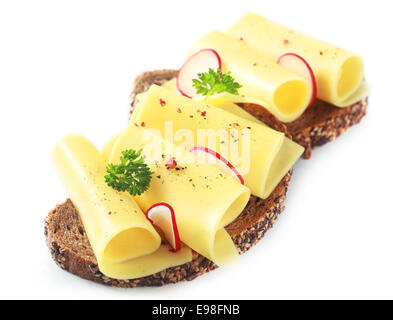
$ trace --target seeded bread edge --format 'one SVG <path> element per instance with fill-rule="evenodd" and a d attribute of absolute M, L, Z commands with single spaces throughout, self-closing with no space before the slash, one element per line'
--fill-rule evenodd
<path fill-rule="evenodd" d="M 51 256 L 59 267 L 79 277 L 99 283 L 123 288 L 153 286 L 160 286 L 181 281 L 189 281 L 217 268 L 215 264 L 206 258 L 194 252 L 192 261 L 183 265 L 172 267 L 149 276 L 137 279 L 123 280 L 114 279 L 106 276 L 100 272 L 97 262 L 88 240 L 77 210 L 68 198 L 64 203 L 57 206 L 48 214 L 45 220 L 44 233 Z M 267 230 L 271 229 L 279 214 L 285 209 L 284 203 L 292 173 L 290 170 L 284 177 L 268 199 L 262 199 L 252 196 L 246 207 L 238 218 L 225 228 L 231 236 L 240 254 L 246 252 L 262 239 Z"/>

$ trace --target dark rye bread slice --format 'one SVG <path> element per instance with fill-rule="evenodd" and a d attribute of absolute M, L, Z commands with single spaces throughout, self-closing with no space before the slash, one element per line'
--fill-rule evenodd
<path fill-rule="evenodd" d="M 78 213 L 69 198 L 50 212 L 46 218 L 44 232 L 51 255 L 58 266 L 82 278 L 104 284 L 120 287 L 160 286 L 185 280 L 189 281 L 219 267 L 212 262 L 193 251 L 193 261 L 185 264 L 167 269 L 147 277 L 129 280 L 119 280 L 107 277 L 99 271 L 96 258 L 93 252 Z M 231 236 L 240 254 L 247 251 L 258 242 L 273 225 L 279 215 L 284 209 L 284 202 L 292 174 L 290 170 L 280 182 L 268 198 L 264 200 L 251 195 L 247 205 L 238 218 L 225 228 Z M 259 116 L 270 126 L 275 129 L 283 132 L 290 138 L 285 126 L 265 112 Z M 168 74 L 163 71 L 163 75 Z"/>
<path fill-rule="evenodd" d="M 368 103 L 368 98 L 366 98 L 346 108 L 339 108 L 318 99 L 311 108 L 307 109 L 301 117 L 294 122 L 283 124 L 284 125 L 294 141 L 305 147 L 305 151 L 303 155 L 305 159 L 311 158 L 312 150 L 327 143 L 327 142 L 332 141 L 353 125 L 358 124 L 366 114 L 366 110 Z M 176 77 L 177 70 L 155 70 L 157 71 L 144 72 L 135 79 L 133 91 L 131 97 L 131 113 L 138 94 L 147 90 L 154 83 L 159 85 Z M 258 105 L 249 103 L 243 103 L 238 105 L 257 118 L 263 121 L 267 118 L 275 118 L 267 110 Z"/>
<path fill-rule="evenodd" d="M 193 261 L 182 265 L 170 268 L 146 277 L 128 280 L 119 280 L 107 277 L 99 271 L 96 258 L 93 252 L 78 213 L 71 200 L 67 199 L 64 203 L 57 206 L 46 216 L 44 231 L 46 242 L 52 257 L 59 267 L 85 279 L 108 285 L 126 288 L 131 287 L 160 286 L 185 280 L 189 281 L 219 267 L 206 258 L 193 251 Z M 284 209 L 284 202 L 292 172 L 288 172 L 267 200 L 263 200 L 254 196 L 251 197 L 246 207 L 237 219 L 225 228 L 231 236 L 240 254 L 247 251 L 258 242 L 273 225 L 279 215 Z"/>

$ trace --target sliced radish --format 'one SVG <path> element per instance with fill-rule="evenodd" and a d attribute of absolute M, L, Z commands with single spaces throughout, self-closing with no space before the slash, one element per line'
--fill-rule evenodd
<path fill-rule="evenodd" d="M 230 173 L 234 175 L 239 179 L 240 183 L 244 185 L 244 180 L 243 178 L 234 166 L 226 159 L 214 150 L 204 147 L 195 147 L 190 150 L 190 152 L 200 152 L 204 155 L 207 155 L 215 158 L 216 159 L 220 160 L 219 164 L 220 163 L 224 165 L 222 167 L 226 170 L 230 170 Z"/>
<path fill-rule="evenodd" d="M 278 64 L 310 82 L 312 89 L 312 96 L 308 108 L 312 106 L 316 98 L 317 92 L 317 85 L 315 76 L 312 69 L 306 60 L 300 56 L 294 53 L 286 53 L 279 58 L 277 62 Z"/>
<path fill-rule="evenodd" d="M 146 215 L 147 219 L 154 225 L 158 227 L 163 233 L 166 239 L 169 243 L 175 252 L 181 249 L 181 245 L 180 238 L 177 226 L 175 215 L 173 208 L 169 204 L 165 203 L 156 203 L 147 210 Z"/>
<path fill-rule="evenodd" d="M 208 72 L 209 68 L 211 68 L 216 71 L 218 68 L 221 69 L 221 61 L 220 57 L 216 51 L 212 49 L 204 49 L 197 52 L 190 57 L 186 61 L 183 65 L 179 70 L 177 76 L 177 88 L 180 93 L 185 96 L 189 98 L 193 98 L 197 96 L 197 92 L 193 85 L 192 79 L 198 79 L 198 74 Z"/>

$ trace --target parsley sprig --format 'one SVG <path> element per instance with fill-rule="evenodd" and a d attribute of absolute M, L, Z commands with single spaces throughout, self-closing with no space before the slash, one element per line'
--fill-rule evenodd
<path fill-rule="evenodd" d="M 144 161 L 141 155 L 142 149 L 136 151 L 132 149 L 122 151 L 122 154 L 120 158 L 120 164 L 116 165 L 112 163 L 108 164 L 106 168 L 108 175 L 105 175 L 105 180 L 107 184 L 116 190 L 129 192 L 133 196 L 142 194 L 144 192 L 148 189 L 153 173 Z"/>
<path fill-rule="evenodd" d="M 198 73 L 198 79 L 192 79 L 193 83 L 193 87 L 197 88 L 197 94 L 200 94 L 206 96 L 206 100 L 210 96 L 216 93 L 227 92 L 235 95 L 239 95 L 238 90 L 243 86 L 236 82 L 230 74 L 232 72 L 228 72 L 222 75 L 222 71 L 218 68 L 215 72 L 212 68 L 209 68 L 209 71 L 205 73 Z"/>

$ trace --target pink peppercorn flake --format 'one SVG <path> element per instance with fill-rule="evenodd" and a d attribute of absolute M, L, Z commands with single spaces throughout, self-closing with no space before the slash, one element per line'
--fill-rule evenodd
<path fill-rule="evenodd" d="M 167 168 L 173 169 L 177 167 L 177 163 L 174 157 L 173 157 L 169 159 L 166 164 Z"/>
<path fill-rule="evenodd" d="M 166 105 L 166 101 L 165 101 L 162 99 L 159 100 L 161 106 L 165 106 Z"/>
<path fill-rule="evenodd" d="M 239 40 L 242 41 L 245 39 L 242 37 L 240 37 Z"/>
<path fill-rule="evenodd" d="M 206 111 L 202 111 L 204 112 L 201 112 L 201 116 L 205 117 L 206 115 Z"/>
<path fill-rule="evenodd" d="M 179 113 L 183 113 L 182 112 L 180 108 L 177 108 L 177 112 Z"/>
<path fill-rule="evenodd" d="M 145 127 L 145 122 L 142 122 L 141 125 L 143 127 Z"/>
<path fill-rule="evenodd" d="M 110 212 L 109 210 L 108 215 L 111 215 L 111 211 Z"/>
<path fill-rule="evenodd" d="M 289 44 L 289 40 L 288 39 L 284 39 L 283 42 L 284 45 L 288 45 Z"/>

